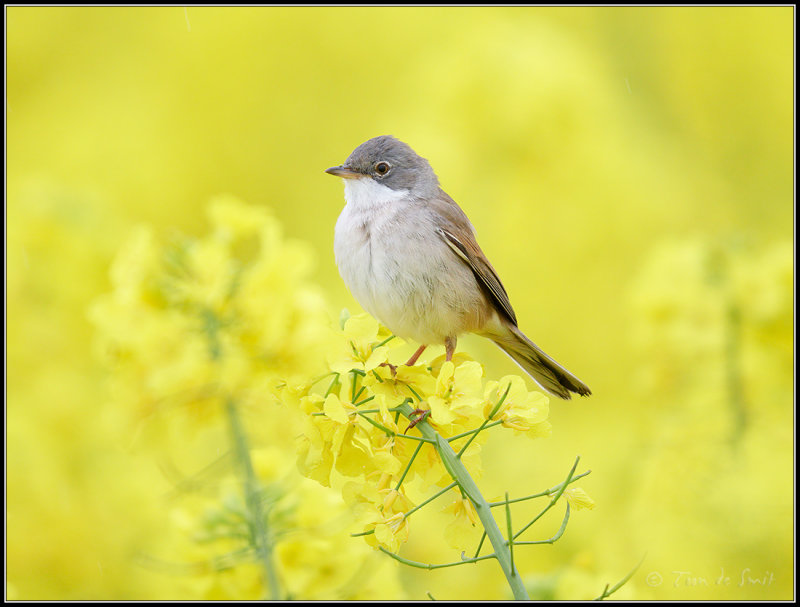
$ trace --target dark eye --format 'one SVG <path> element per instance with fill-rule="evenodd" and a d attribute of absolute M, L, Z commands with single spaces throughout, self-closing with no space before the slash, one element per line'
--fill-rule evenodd
<path fill-rule="evenodd" d="M 387 162 L 382 161 L 375 164 L 374 169 L 377 174 L 381 176 L 386 175 L 389 171 L 391 167 Z"/>

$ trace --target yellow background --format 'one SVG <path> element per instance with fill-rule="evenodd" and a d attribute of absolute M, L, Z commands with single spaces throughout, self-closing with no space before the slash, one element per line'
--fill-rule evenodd
<path fill-rule="evenodd" d="M 323 172 L 372 135 L 394 134 L 430 160 L 444 188 L 470 216 L 485 251 L 503 280 L 524 332 L 593 388 L 592 398 L 551 404 L 552 439 L 489 442 L 482 485 L 488 496 L 544 489 L 562 480 L 577 454 L 593 473 L 582 484 L 599 505 L 575 516 L 559 544 L 519 549 L 519 569 L 540 581 L 540 597 L 591 598 L 645 560 L 619 597 L 645 599 L 789 599 L 793 591 L 793 67 L 793 8 L 55 8 L 7 7 L 7 181 L 8 257 L 7 554 L 9 598 L 74 599 L 177 598 L 170 577 L 143 572 L 128 560 L 128 546 L 161 524 L 147 473 L 121 437 L 121 414 L 109 408 L 85 310 L 93 299 L 109 289 L 108 266 L 121 240 L 139 223 L 196 234 L 205 232 L 205 203 L 221 192 L 273 209 L 289 236 L 311 242 L 318 256 L 314 278 L 325 290 L 333 317 L 343 307 L 359 310 L 338 277 L 332 254 L 333 226 L 343 204 L 341 184 Z M 745 370 L 734 384 L 724 382 L 727 349 L 708 346 L 701 334 L 723 317 L 699 313 L 720 292 L 692 275 L 706 252 L 723 251 L 728 276 L 743 274 L 753 299 L 775 293 L 766 324 L 747 325 L 734 355 Z M 408 598 L 497 598 L 498 574 L 490 563 L 435 572 L 399 571 Z M 492 344 L 465 337 L 460 344 L 484 364 L 489 378 L 518 371 Z M 695 318 L 678 338 L 661 343 L 663 314 Z M 405 554 L 418 560 L 447 560 L 421 536 L 412 536 Z"/>

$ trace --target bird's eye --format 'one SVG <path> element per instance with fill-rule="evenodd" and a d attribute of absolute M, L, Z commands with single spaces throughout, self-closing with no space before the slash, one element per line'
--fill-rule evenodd
<path fill-rule="evenodd" d="M 375 164 L 374 169 L 379 176 L 383 176 L 387 174 L 391 167 L 387 162 L 382 161 Z"/>

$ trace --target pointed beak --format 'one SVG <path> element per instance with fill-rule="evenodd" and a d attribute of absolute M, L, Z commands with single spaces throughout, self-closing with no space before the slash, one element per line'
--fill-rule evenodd
<path fill-rule="evenodd" d="M 363 174 L 342 165 L 339 166 L 332 167 L 325 170 L 326 173 L 346 179 L 354 179 L 359 178 L 363 176 Z"/>

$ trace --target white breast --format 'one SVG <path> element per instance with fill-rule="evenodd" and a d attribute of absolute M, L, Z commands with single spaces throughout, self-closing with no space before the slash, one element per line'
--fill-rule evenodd
<path fill-rule="evenodd" d="M 368 178 L 344 180 L 346 205 L 336 223 L 334 249 L 337 266 L 348 288 L 361 306 L 398 336 L 426 344 L 441 344 L 446 336 L 457 334 L 465 310 L 475 305 L 475 301 L 464 301 L 463 290 L 453 289 L 453 284 L 475 284 L 470 270 L 454 256 L 437 232 L 434 219 L 424 204 L 412 197 L 407 190 L 392 190 Z"/>

